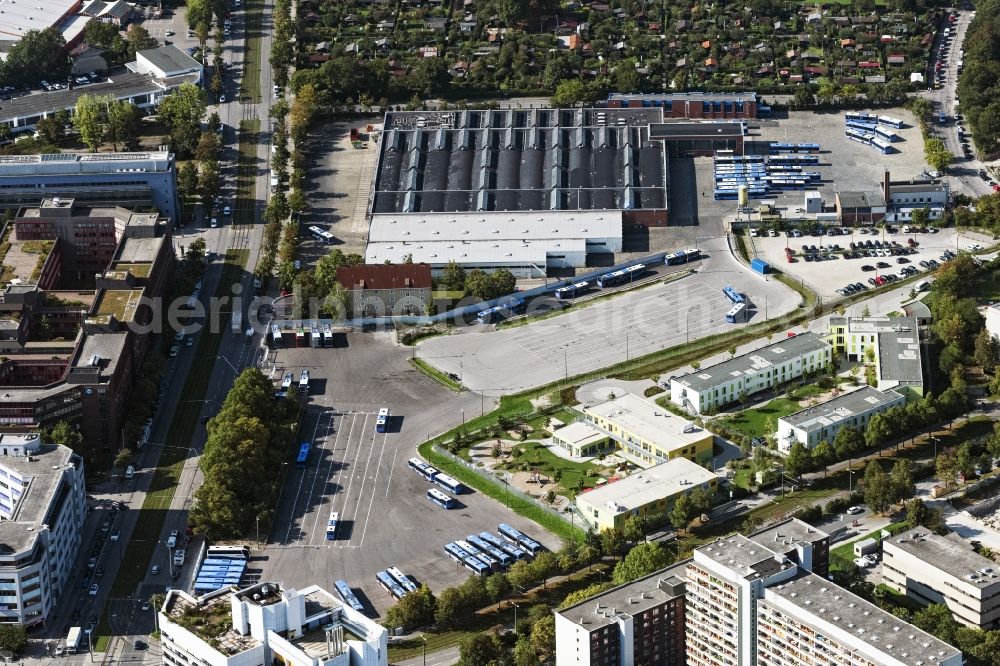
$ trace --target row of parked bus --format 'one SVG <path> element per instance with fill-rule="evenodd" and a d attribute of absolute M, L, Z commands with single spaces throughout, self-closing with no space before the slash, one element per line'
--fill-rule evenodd
<path fill-rule="evenodd" d="M 746 320 L 748 310 L 746 294 L 738 291 L 730 285 L 726 285 L 723 289 L 723 293 L 732 304 L 731 308 L 726 315 L 726 319 L 728 323 L 738 323 Z"/>
<path fill-rule="evenodd" d="M 508 568 L 516 561 L 535 556 L 542 551 L 542 546 L 537 542 L 516 529 L 506 524 L 500 524 L 497 530 L 498 536 L 489 532 L 470 535 L 463 539 L 445 544 L 444 550 L 454 561 L 476 574 L 484 575 L 494 571 L 500 571 Z"/>
<path fill-rule="evenodd" d="M 408 460 L 408 466 L 428 481 L 455 495 L 459 495 L 467 490 L 464 484 L 437 469 L 418 458 L 414 457 Z M 457 502 L 454 498 L 435 488 L 429 488 L 426 493 L 427 499 L 445 509 L 455 508 Z"/>
<path fill-rule="evenodd" d="M 398 600 L 411 593 L 417 591 L 418 587 L 411 578 L 396 567 L 390 567 L 376 573 L 376 579 L 382 588 Z"/>

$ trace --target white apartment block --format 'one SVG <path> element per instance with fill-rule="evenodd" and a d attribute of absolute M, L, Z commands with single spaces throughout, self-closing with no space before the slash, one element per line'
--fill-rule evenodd
<path fill-rule="evenodd" d="M 81 534 L 87 511 L 83 459 L 66 447 L 42 443 L 38 433 L 24 434 L 0 434 L 0 575 L 0 623 L 20 623 L 28 626 L 44 622 L 54 610 L 64 593 L 81 544 Z"/>
<path fill-rule="evenodd" d="M 943 603 L 950 609 L 956 621 L 968 626 L 992 629 L 1000 628 L 1000 570 L 995 562 L 977 553 L 966 543 L 932 533 L 924 528 L 918 527 L 884 540 L 882 569 L 883 583 L 921 603 Z"/>
<path fill-rule="evenodd" d="M 961 666 L 964 661 L 960 651 L 821 577 L 810 573 L 768 587 L 756 602 L 756 666 L 838 666 L 844 664 L 862 664 L 868 666 Z"/>
<path fill-rule="evenodd" d="M 808 373 L 821 371 L 832 361 L 832 347 L 815 333 L 809 332 L 781 340 L 754 351 L 673 379 L 671 383 L 671 401 L 678 406 L 693 413 L 700 414 L 737 401 L 760 391 L 794 380 Z"/>
<path fill-rule="evenodd" d="M 387 666 L 387 632 L 385 628 L 344 604 L 329 592 L 315 585 L 301 590 L 285 588 L 276 583 L 262 583 L 243 589 L 229 588 L 195 598 L 180 590 L 170 590 L 158 615 L 163 647 L 163 663 L 175 666 L 268 666 L 279 663 L 301 666 Z"/>
<path fill-rule="evenodd" d="M 795 441 L 800 442 L 808 449 L 814 449 L 822 440 L 832 444 L 838 432 L 845 427 L 852 427 L 859 430 L 864 430 L 872 416 L 887 411 L 893 407 L 905 404 L 906 398 L 893 390 L 883 392 L 869 386 L 865 386 L 820 404 L 806 408 L 778 420 L 777 425 L 777 446 L 780 453 L 787 455 Z"/>
<path fill-rule="evenodd" d="M 905 397 L 923 397 L 923 375 L 922 354 L 918 321 L 916 317 L 870 317 L 866 318 L 832 317 L 830 321 L 831 333 L 831 342 L 836 352 L 845 354 L 848 360 L 865 362 L 871 359 L 875 364 L 877 384 L 875 388 L 883 391 L 894 389 Z"/>

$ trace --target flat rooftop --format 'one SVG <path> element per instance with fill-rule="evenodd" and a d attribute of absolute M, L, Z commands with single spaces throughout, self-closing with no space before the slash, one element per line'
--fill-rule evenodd
<path fill-rule="evenodd" d="M 869 386 L 865 386 L 857 390 L 841 395 L 826 402 L 803 409 L 781 419 L 787 423 L 806 432 L 812 432 L 839 423 L 856 415 L 904 400 L 903 396 L 892 390 L 883 392 Z"/>
<path fill-rule="evenodd" d="M 704 557 L 732 570 L 738 575 L 748 580 L 764 578 L 797 566 L 796 564 L 783 555 L 762 544 L 755 540 L 739 534 L 732 534 L 695 549 L 695 561 Z"/>
<path fill-rule="evenodd" d="M 667 207 L 667 168 L 663 142 L 649 140 L 648 122 L 663 118 L 659 109 L 642 109 L 618 123 L 597 124 L 596 113 L 586 113 L 581 109 L 515 109 L 442 112 L 389 112 L 385 117 L 371 213 L 410 213 L 480 211 L 662 209 Z"/>
<path fill-rule="evenodd" d="M 114 264 L 129 264 L 140 263 L 144 264 L 153 262 L 159 254 L 162 244 L 168 240 L 164 237 L 157 237 L 153 238 L 127 238 L 124 243 L 119 249 Z"/>
<path fill-rule="evenodd" d="M 108 153 L 70 153 L 19 155 L 0 155 L 0 180 L 10 177 L 121 173 L 134 171 L 145 172 L 168 172 L 172 167 L 172 157 L 169 152 L 156 152 Z M 3 111 L 4 107 L 0 104 L 0 121 L 4 118 Z M 90 86 L 89 92 L 95 95 L 94 86 Z M 88 91 L 88 87 L 84 86 L 78 90 Z"/>
<path fill-rule="evenodd" d="M 628 513 L 659 500 L 711 482 L 717 478 L 712 472 L 685 458 L 675 458 L 582 494 L 578 497 L 592 506 L 606 507 L 617 514 Z"/>
<path fill-rule="evenodd" d="M 752 540 L 760 545 L 777 552 L 783 552 L 786 546 L 802 543 L 812 543 L 829 535 L 827 533 L 797 518 L 791 518 L 756 532 L 747 536 Z"/>
<path fill-rule="evenodd" d="M 93 313 L 97 316 L 113 316 L 120 322 L 128 322 L 132 320 L 139 305 L 143 290 L 138 288 L 129 290 L 104 290 Z"/>
<path fill-rule="evenodd" d="M 905 384 L 921 384 L 923 380 L 923 369 L 921 359 L 921 349 L 919 334 L 915 327 L 910 331 L 895 333 L 879 333 L 879 370 L 880 380 Z"/>
<path fill-rule="evenodd" d="M 757 350 L 680 377 L 675 380 L 683 386 L 696 391 L 700 391 L 712 388 L 722 383 L 747 375 L 751 375 L 787 361 L 809 353 L 831 348 L 820 336 L 813 332 L 807 332 L 793 337 L 782 339 Z"/>
<path fill-rule="evenodd" d="M 35 0 L 20 3 L 7 0 L 2 3 L 3 10 L 0 14 L 0 39 L 7 40 L 18 40 L 31 30 L 44 30 L 50 27 L 55 27 L 77 4 L 76 0 Z"/>
<path fill-rule="evenodd" d="M 947 537 L 938 535 L 922 527 L 917 527 L 898 534 L 883 541 L 883 548 L 888 544 L 913 556 L 924 562 L 928 566 L 933 567 L 962 580 L 965 584 L 982 589 L 1000 585 L 1000 567 L 992 560 L 976 553 L 970 545 Z"/>
<path fill-rule="evenodd" d="M 409 257 L 415 263 L 426 263 L 432 266 L 444 265 L 453 260 L 460 264 L 481 264 L 528 265 L 545 266 L 549 252 L 572 253 L 586 253 L 586 243 L 585 239 L 549 239 L 526 241 L 515 240 L 477 241 L 464 241 L 448 240 L 411 243 L 406 241 L 370 242 L 366 245 L 365 256 L 366 263 L 402 263 Z"/>
<path fill-rule="evenodd" d="M 608 437 L 591 424 L 585 421 L 577 421 L 556 430 L 553 435 L 557 439 L 570 443 L 577 446 L 585 446 L 590 443 L 599 441 Z"/>
<path fill-rule="evenodd" d="M 767 604 L 772 597 L 778 597 L 797 607 L 796 620 L 803 621 L 819 633 L 836 638 L 838 634 L 851 636 L 851 645 L 870 656 L 872 652 L 891 657 L 900 663 L 915 666 L 921 664 L 936 663 L 959 654 L 957 649 L 853 594 L 814 574 L 809 573 L 765 589 L 763 602 Z M 884 663 L 884 658 L 873 657 L 876 663 Z"/>
<path fill-rule="evenodd" d="M 185 628 L 212 645 L 221 653 L 227 656 L 237 655 L 261 644 L 251 634 L 243 635 L 234 630 L 232 626 L 232 607 L 231 596 L 239 590 L 234 585 L 197 598 L 192 598 L 179 590 L 172 590 L 167 593 L 162 612 L 173 622 Z"/>
<path fill-rule="evenodd" d="M 672 566 L 585 600 L 577 604 L 557 611 L 558 614 L 591 632 L 618 623 L 618 617 L 639 614 L 684 594 L 685 575 L 688 559 Z"/>
<path fill-rule="evenodd" d="M 102 370 L 102 375 L 109 376 L 114 374 L 114 369 L 124 351 L 127 335 L 126 331 L 118 333 L 93 333 L 85 335 L 79 351 L 76 356 L 74 367 L 94 367 L 90 365 L 96 357 L 100 359 L 98 365 Z"/>
<path fill-rule="evenodd" d="M 666 452 L 689 446 L 711 435 L 708 431 L 644 398 L 628 393 L 605 402 L 584 409 L 584 413 L 592 417 L 601 418 L 616 424 L 623 430 L 655 444 Z"/>
<path fill-rule="evenodd" d="M 0 470 L 15 473 L 28 481 L 27 491 L 18 502 L 12 519 L 0 521 L 0 555 L 24 552 L 33 544 L 38 535 L 38 528 L 46 519 L 65 469 L 81 463 L 70 448 L 44 443 L 39 450 L 31 453 L 30 460 L 28 456 L 0 456 Z"/>
<path fill-rule="evenodd" d="M 433 213 L 412 215 L 392 214 L 373 214 L 369 242 L 403 241 L 413 243 L 453 239 L 460 243 L 479 241 L 547 241 L 554 238 L 622 238 L 622 216 L 620 211 L 511 211 L 500 215 L 477 212 L 455 213 Z"/>

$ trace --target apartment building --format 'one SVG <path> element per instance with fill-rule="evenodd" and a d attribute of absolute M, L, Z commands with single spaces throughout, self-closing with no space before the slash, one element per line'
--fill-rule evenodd
<path fill-rule="evenodd" d="M 737 401 L 760 391 L 789 382 L 806 374 L 824 370 L 832 361 L 832 347 L 815 333 L 809 332 L 784 339 L 754 351 L 673 379 L 671 383 L 671 403 L 696 414 L 703 414 Z"/>
<path fill-rule="evenodd" d="M 556 648 L 556 666 L 684 666 L 686 662 L 685 649 L 685 561 L 632 582 L 612 589 L 595 597 L 555 613 Z"/>
<path fill-rule="evenodd" d="M 804 664 L 863 664 L 875 666 L 960 666 L 965 662 L 960 651 L 821 577 L 811 573 L 805 573 L 767 587 L 756 603 L 756 624 L 755 637 L 757 666 L 800 666 Z"/>
<path fill-rule="evenodd" d="M 807 449 L 812 449 L 822 441 L 832 444 L 838 432 L 845 427 L 851 427 L 863 431 L 873 415 L 882 413 L 896 406 L 905 405 L 906 398 L 893 390 L 883 392 L 869 386 L 863 387 L 814 406 L 808 407 L 778 420 L 777 425 L 777 446 L 780 453 L 788 455 L 794 442 L 801 442 Z"/>
<path fill-rule="evenodd" d="M 699 465 L 684 458 L 675 458 L 630 475 L 613 483 L 609 483 L 577 496 L 577 506 L 580 512 L 597 531 L 615 528 L 623 528 L 626 520 L 632 516 L 647 516 L 669 513 L 676 499 L 683 494 L 690 494 L 695 488 L 703 488 L 713 497 L 717 489 L 718 477 L 712 472 Z"/>
<path fill-rule="evenodd" d="M 684 458 L 700 464 L 706 464 L 712 459 L 713 441 L 712 433 L 635 394 L 628 393 L 599 404 L 584 408 L 583 412 L 589 424 L 615 442 L 625 457 L 642 466 L 656 465 L 677 458 Z"/>
<path fill-rule="evenodd" d="M 882 541 L 883 560 L 882 565 L 883 582 L 888 586 L 923 604 L 938 603 L 945 604 L 952 612 L 955 620 L 965 625 L 987 629 L 1000 629 L 1000 569 L 994 561 L 977 553 L 965 542 L 935 534 L 922 527 L 917 527 Z"/>
<path fill-rule="evenodd" d="M 66 447 L 43 443 L 37 432 L 0 433 L 0 543 L 3 547 L 0 551 L 0 623 L 18 623 L 29 626 L 45 623 L 67 591 L 67 584 L 81 545 L 81 534 L 87 511 L 83 459 Z"/>
<path fill-rule="evenodd" d="M 385 628 L 344 604 L 335 596 L 316 585 L 299 590 L 268 581 L 242 589 L 230 588 L 195 597 L 177 589 L 168 591 L 158 616 L 162 642 L 162 663 L 172 666 L 190 666 L 208 664 L 215 666 L 268 666 L 279 663 L 301 666 L 387 666 L 387 632 Z"/>
<path fill-rule="evenodd" d="M 419 315 L 426 314 L 431 303 L 432 278 L 430 265 L 425 263 L 411 264 L 370 264 L 337 268 L 337 281 L 348 291 L 353 318 L 384 316 Z"/>
<path fill-rule="evenodd" d="M 876 388 L 882 391 L 893 389 L 908 399 L 923 397 L 923 370 L 920 332 L 916 317 L 869 317 L 865 318 L 831 317 L 830 323 L 831 333 L 830 340 L 835 352 L 845 354 L 848 360 L 874 363 L 876 372 Z"/>

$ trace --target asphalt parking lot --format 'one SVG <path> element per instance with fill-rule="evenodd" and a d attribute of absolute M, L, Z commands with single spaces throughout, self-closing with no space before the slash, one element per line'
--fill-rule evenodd
<path fill-rule="evenodd" d="M 872 289 L 869 279 L 887 273 L 899 274 L 904 267 L 911 266 L 926 274 L 928 269 L 919 265 L 921 261 L 933 260 L 943 264 L 940 258 L 945 250 L 956 252 L 974 243 L 985 246 L 992 242 L 987 237 L 963 231 L 958 238 L 954 229 L 948 228 L 935 233 L 902 233 L 902 227 L 894 225 L 899 231 L 894 234 L 876 230 L 878 235 L 861 234 L 856 228 L 851 235 L 788 237 L 785 232 L 776 237 L 765 236 L 751 239 L 760 256 L 784 272 L 801 280 L 826 300 L 841 298 L 836 291 L 849 283 L 859 282 Z M 895 242 L 908 247 L 908 239 L 914 239 L 916 253 L 902 256 L 903 261 L 897 256 L 860 257 L 846 260 L 835 248 L 831 252 L 832 259 L 816 261 L 804 261 L 802 245 L 816 246 L 818 250 L 839 246 L 841 250 L 850 250 L 850 243 L 882 242 L 889 243 Z M 786 261 L 785 247 L 790 247 L 795 253 L 792 264 Z M 877 270 L 864 271 L 862 266 L 869 266 Z M 886 265 L 879 268 L 880 262 Z"/>
<path fill-rule="evenodd" d="M 630 291 L 563 314 L 519 327 L 496 330 L 492 326 L 472 325 L 460 329 L 458 334 L 427 339 L 419 345 L 418 355 L 442 371 L 457 374 L 465 386 L 493 397 L 595 370 L 744 324 L 727 324 L 724 316 L 732 305 L 721 292 L 728 283 L 746 294 L 751 305 L 751 324 L 795 310 L 800 301 L 799 295 L 775 280 L 768 280 L 737 263 L 728 250 L 725 238 L 707 239 L 701 247 L 706 258 L 697 265 L 697 274 L 671 282 Z"/>
<path fill-rule="evenodd" d="M 334 580 L 346 580 L 370 607 L 381 613 L 395 602 L 375 581 L 375 572 L 394 565 L 437 591 L 463 581 L 469 574 L 444 554 L 443 545 L 474 532 L 494 530 L 501 521 L 510 523 L 555 550 L 560 541 L 488 497 L 473 492 L 459 495 L 460 507 L 447 511 L 427 501 L 425 494 L 430 485 L 406 465 L 421 441 L 492 407 L 476 394 L 450 392 L 408 365 L 409 350 L 396 347 L 387 333 L 349 333 L 342 337 L 340 346 L 332 349 L 284 349 L 276 351 L 276 379 L 286 372 L 310 371 L 312 388 L 304 409 L 298 442 L 310 441 L 314 445 L 305 470 L 298 470 L 292 461 L 283 471 L 285 479 L 274 525 L 265 548 L 262 577 L 298 587 L 316 583 L 332 589 Z M 375 415 L 380 407 L 389 407 L 393 416 L 389 433 L 375 433 Z M 325 540 L 326 521 L 331 510 L 339 513 L 341 522 L 336 541 Z"/>

